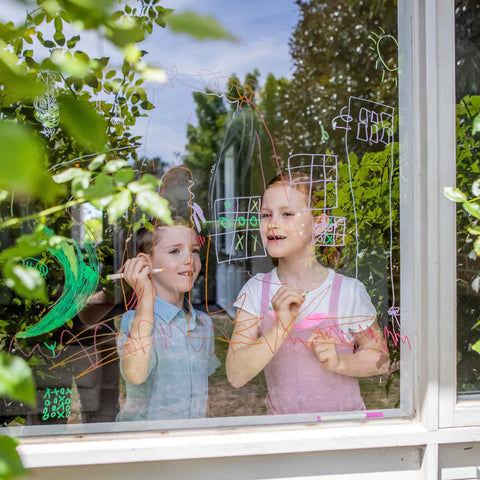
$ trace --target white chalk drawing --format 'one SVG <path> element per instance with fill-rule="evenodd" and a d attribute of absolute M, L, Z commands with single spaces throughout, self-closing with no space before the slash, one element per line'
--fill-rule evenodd
<path fill-rule="evenodd" d="M 314 225 L 312 242 L 317 246 L 343 246 L 345 235 L 345 217 L 333 217 L 328 215 L 328 212 L 337 207 L 338 203 L 337 189 L 338 175 L 338 156 L 329 154 L 307 154 L 304 153 L 291 155 L 288 159 L 288 163 L 287 170 L 289 174 L 290 189 L 300 185 L 308 187 L 308 203 L 307 208 L 310 210 L 320 211 L 321 215 L 313 218 Z M 308 180 L 302 181 L 297 180 L 291 175 L 295 172 L 300 172 L 308 175 Z M 311 204 L 314 191 L 318 200 L 315 204 Z M 320 222 L 320 228 L 314 228 Z M 314 233 L 319 231 L 322 233 Z"/>
<path fill-rule="evenodd" d="M 345 231 L 346 221 L 345 217 L 321 216 L 323 217 L 314 217 L 313 220 L 314 226 L 319 222 L 321 233 L 317 235 L 314 234 L 314 244 L 317 246 L 344 246 L 345 242 Z"/>
<path fill-rule="evenodd" d="M 390 73 L 394 75 L 394 80 L 396 86 L 397 84 L 397 79 L 396 72 L 398 71 L 397 58 L 384 58 L 384 54 L 381 53 L 384 48 L 384 45 L 393 42 L 397 51 L 398 51 L 398 42 L 394 36 L 387 34 L 383 28 L 379 26 L 380 33 L 371 32 L 368 38 L 372 41 L 373 45 L 369 47 L 372 50 L 378 55 L 374 68 L 382 70 L 382 82 L 386 80 L 386 72 Z"/>
<path fill-rule="evenodd" d="M 260 229 L 260 220 L 261 196 L 252 196 L 250 197 L 239 197 L 223 198 L 215 200 L 214 207 L 215 233 L 215 242 L 217 262 L 222 263 L 244 260 L 249 258 L 266 257 L 267 255 Z"/>
<path fill-rule="evenodd" d="M 59 107 L 56 98 L 56 74 L 48 72 L 42 75 L 46 85 L 46 92 L 42 95 L 34 99 L 33 104 L 35 110 L 34 114 L 35 118 L 43 127 L 42 133 L 49 138 L 53 137 L 60 120 Z"/>
<path fill-rule="evenodd" d="M 333 129 L 345 129 L 345 141 L 346 157 L 348 165 L 349 179 L 353 210 L 355 221 L 355 228 L 356 250 L 359 251 L 359 244 L 355 194 L 352 184 L 352 171 L 350 159 L 350 154 L 360 148 L 365 155 L 366 144 L 378 151 L 378 144 L 390 145 L 389 160 L 390 173 L 389 178 L 389 212 L 390 252 L 389 256 L 390 262 L 390 271 L 392 298 L 392 304 L 387 313 L 392 317 L 392 323 L 395 333 L 400 332 L 400 311 L 396 304 L 396 299 L 394 282 L 392 249 L 393 241 L 392 194 L 394 163 L 394 156 L 393 152 L 394 144 L 393 126 L 395 111 L 393 107 L 380 103 L 352 96 L 349 99 L 348 106 L 343 106 L 338 116 L 333 119 L 332 124 Z M 358 254 L 355 259 L 356 277 L 358 279 Z"/>
<path fill-rule="evenodd" d="M 293 155 L 288 158 L 288 163 L 287 170 L 290 176 L 290 188 L 294 187 L 301 184 L 307 185 L 309 189 L 308 202 L 308 210 L 321 209 L 325 211 L 331 210 L 337 207 L 337 189 L 338 167 L 338 158 L 336 155 L 320 154 L 306 154 L 302 153 Z M 292 179 L 292 173 L 297 171 L 309 175 L 309 180 L 305 182 L 299 182 Z M 318 194 L 323 203 L 321 206 L 311 204 L 311 198 L 314 191 Z"/>

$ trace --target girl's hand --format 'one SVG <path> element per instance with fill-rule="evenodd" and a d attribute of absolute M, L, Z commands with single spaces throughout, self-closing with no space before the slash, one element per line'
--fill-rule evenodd
<path fill-rule="evenodd" d="M 331 340 L 326 342 L 319 333 L 313 332 L 307 341 L 307 347 L 312 349 L 324 369 L 334 372 L 340 373 L 341 368 L 341 359 L 337 351 L 335 343 Z"/>
<path fill-rule="evenodd" d="M 278 323 L 283 327 L 284 331 L 290 331 L 293 329 L 295 322 L 305 298 L 300 291 L 287 286 L 282 286 L 272 298 L 272 304 L 276 317 Z"/>

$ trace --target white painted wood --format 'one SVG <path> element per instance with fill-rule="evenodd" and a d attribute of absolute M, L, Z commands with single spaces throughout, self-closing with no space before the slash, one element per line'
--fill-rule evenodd
<path fill-rule="evenodd" d="M 184 461 L 171 461 L 136 464 L 85 466 L 67 471 L 67 467 L 58 469 L 38 469 L 32 471 L 32 480 L 43 480 L 55 478 L 66 478 L 73 480 L 89 478 L 105 480 L 116 480 L 137 478 L 148 479 L 200 479 L 261 480 L 273 479 L 282 480 L 342 479 L 355 480 L 388 479 L 408 480 L 417 478 L 421 455 L 418 448 L 405 448 L 378 449 L 374 452 L 364 450 L 321 452 L 297 454 L 271 455 L 219 458 L 210 461 L 203 459 Z"/>
<path fill-rule="evenodd" d="M 438 223 L 439 245 L 439 308 L 438 329 L 440 333 L 439 339 L 440 393 L 440 423 L 442 427 L 455 425 L 454 410 L 456 402 L 456 249 L 456 206 L 442 195 L 444 186 L 455 185 L 456 171 L 455 97 L 455 59 L 454 2 L 440 1 L 437 5 L 437 25 L 436 56 L 438 60 L 437 73 L 437 131 L 438 179 L 439 185 L 437 203 L 439 207 Z"/>

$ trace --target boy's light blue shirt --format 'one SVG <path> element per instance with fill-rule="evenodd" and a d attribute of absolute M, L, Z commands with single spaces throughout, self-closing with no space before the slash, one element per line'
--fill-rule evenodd
<path fill-rule="evenodd" d="M 151 349 L 147 378 L 144 383 L 137 385 L 126 381 L 126 404 L 117 416 L 116 421 L 156 420 L 198 418 L 206 416 L 208 392 L 208 376 L 213 373 L 220 364 L 214 352 L 214 335 L 212 322 L 209 316 L 204 313 L 197 313 L 192 307 L 188 326 L 186 315 L 182 310 L 158 297 L 155 297 L 154 312 L 155 322 L 154 343 Z M 122 316 L 121 331 L 118 341 L 118 350 L 121 360 L 123 351 L 135 314 L 133 309 Z"/>

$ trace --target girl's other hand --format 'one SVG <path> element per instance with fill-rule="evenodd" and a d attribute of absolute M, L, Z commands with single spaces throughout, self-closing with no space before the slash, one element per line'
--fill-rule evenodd
<path fill-rule="evenodd" d="M 294 326 L 295 322 L 305 298 L 300 291 L 287 286 L 282 286 L 272 298 L 272 304 L 277 320 L 282 326 L 285 331 L 291 331 Z"/>
<path fill-rule="evenodd" d="M 307 347 L 312 349 L 323 368 L 330 371 L 340 373 L 341 367 L 341 360 L 336 348 L 336 345 L 332 339 L 327 341 L 318 333 L 313 332 L 307 341 Z"/>

